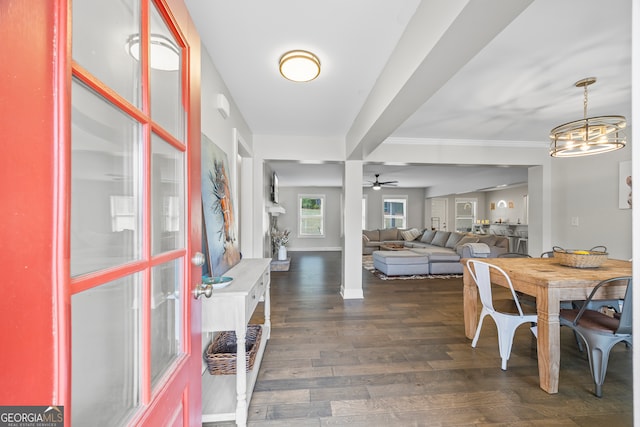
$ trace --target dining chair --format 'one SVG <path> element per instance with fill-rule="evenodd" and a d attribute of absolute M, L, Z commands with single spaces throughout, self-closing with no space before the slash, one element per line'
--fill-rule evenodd
<path fill-rule="evenodd" d="M 479 321 L 474 338 L 472 342 L 472 348 L 476 347 L 482 327 L 484 318 L 488 315 L 493 319 L 497 327 L 499 351 L 502 360 L 501 369 L 506 370 L 511 351 L 515 330 L 524 323 L 537 324 L 537 314 L 527 307 L 523 310 L 508 274 L 499 267 L 479 260 L 469 259 L 467 263 L 467 268 L 478 288 L 482 307 Z M 490 273 L 492 269 L 504 276 L 512 295 L 513 299 L 494 299 L 491 284 Z M 537 332 L 532 326 L 532 332 L 535 336 Z"/>
<path fill-rule="evenodd" d="M 605 280 L 598 283 L 580 309 L 560 309 L 560 325 L 569 327 L 580 336 L 586 345 L 592 377 L 595 384 L 595 393 L 596 397 L 602 397 L 602 387 L 607 369 L 610 351 L 618 342 L 632 343 L 632 276 L 626 276 Z M 598 310 L 594 310 L 589 308 L 591 302 L 596 300 L 603 288 L 626 281 L 626 290 L 620 313 L 614 313 L 610 316 Z"/>
<path fill-rule="evenodd" d="M 535 307 L 536 303 L 536 299 L 535 296 L 528 295 L 518 291 L 516 293 L 521 303 Z M 530 255 L 516 252 L 505 252 L 507 253 L 498 254 L 496 258 L 532 258 Z"/>

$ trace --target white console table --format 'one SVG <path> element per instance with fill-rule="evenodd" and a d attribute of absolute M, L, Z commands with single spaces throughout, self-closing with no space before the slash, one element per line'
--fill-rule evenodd
<path fill-rule="evenodd" d="M 233 277 L 233 282 L 225 288 L 213 291 L 212 297 L 202 299 L 202 332 L 235 330 L 237 340 L 237 367 L 235 375 L 212 375 L 205 369 L 202 378 L 202 422 L 210 422 L 235 420 L 238 426 L 246 426 L 249 404 L 267 341 L 270 336 L 270 258 L 259 258 L 257 259 L 243 259 L 223 275 Z M 252 371 L 246 372 L 246 351 L 245 346 L 246 328 L 259 301 L 264 301 L 264 324 L 262 324 L 262 335 Z"/>

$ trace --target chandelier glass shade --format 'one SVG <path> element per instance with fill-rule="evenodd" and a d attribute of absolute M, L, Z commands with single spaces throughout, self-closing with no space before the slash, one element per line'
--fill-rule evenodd
<path fill-rule="evenodd" d="M 307 82 L 313 80 L 319 76 L 321 67 L 317 56 L 310 52 L 302 50 L 294 50 L 283 54 L 279 63 L 279 69 L 282 76 L 287 79 L 296 82 Z"/>
<path fill-rule="evenodd" d="M 584 87 L 584 118 L 560 125 L 551 130 L 550 135 L 551 142 L 550 155 L 554 157 L 576 157 L 602 153 L 616 150 L 622 148 L 626 145 L 626 136 L 623 131 L 626 126 L 626 120 L 624 116 L 600 116 L 587 118 L 587 104 L 588 100 L 587 87 L 597 81 L 593 76 L 576 82 L 575 87 Z"/>

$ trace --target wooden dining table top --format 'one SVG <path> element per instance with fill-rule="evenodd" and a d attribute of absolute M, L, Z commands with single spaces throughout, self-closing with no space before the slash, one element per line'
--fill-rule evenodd
<path fill-rule="evenodd" d="M 587 285 L 592 285 L 603 280 L 615 277 L 628 276 L 632 275 L 632 263 L 626 260 L 608 259 L 600 266 L 595 268 L 578 268 L 561 265 L 558 259 L 550 258 L 500 258 L 482 259 L 482 261 L 498 266 L 507 272 L 513 281 L 524 280 L 537 285 L 551 288 L 556 287 L 565 287 L 573 285 L 580 287 Z"/>

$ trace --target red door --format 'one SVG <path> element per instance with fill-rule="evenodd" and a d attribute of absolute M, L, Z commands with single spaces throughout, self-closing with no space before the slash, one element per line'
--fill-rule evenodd
<path fill-rule="evenodd" d="M 1 88 L 5 155 L 2 170 L 3 209 L 0 215 L 5 297 L 0 299 L 4 322 L 3 342 L 11 344 L 1 357 L 6 367 L 1 375 L 0 401 L 4 405 L 39 405 L 64 407 L 65 425 L 201 425 L 201 365 L 200 304 L 191 295 L 202 271 L 190 261 L 201 246 L 200 169 L 200 41 L 182 0 L 117 2 L 88 0 L 42 0 L 30 2 L 8 0 L 0 3 L 0 25 L 8 56 L 2 68 Z"/>

